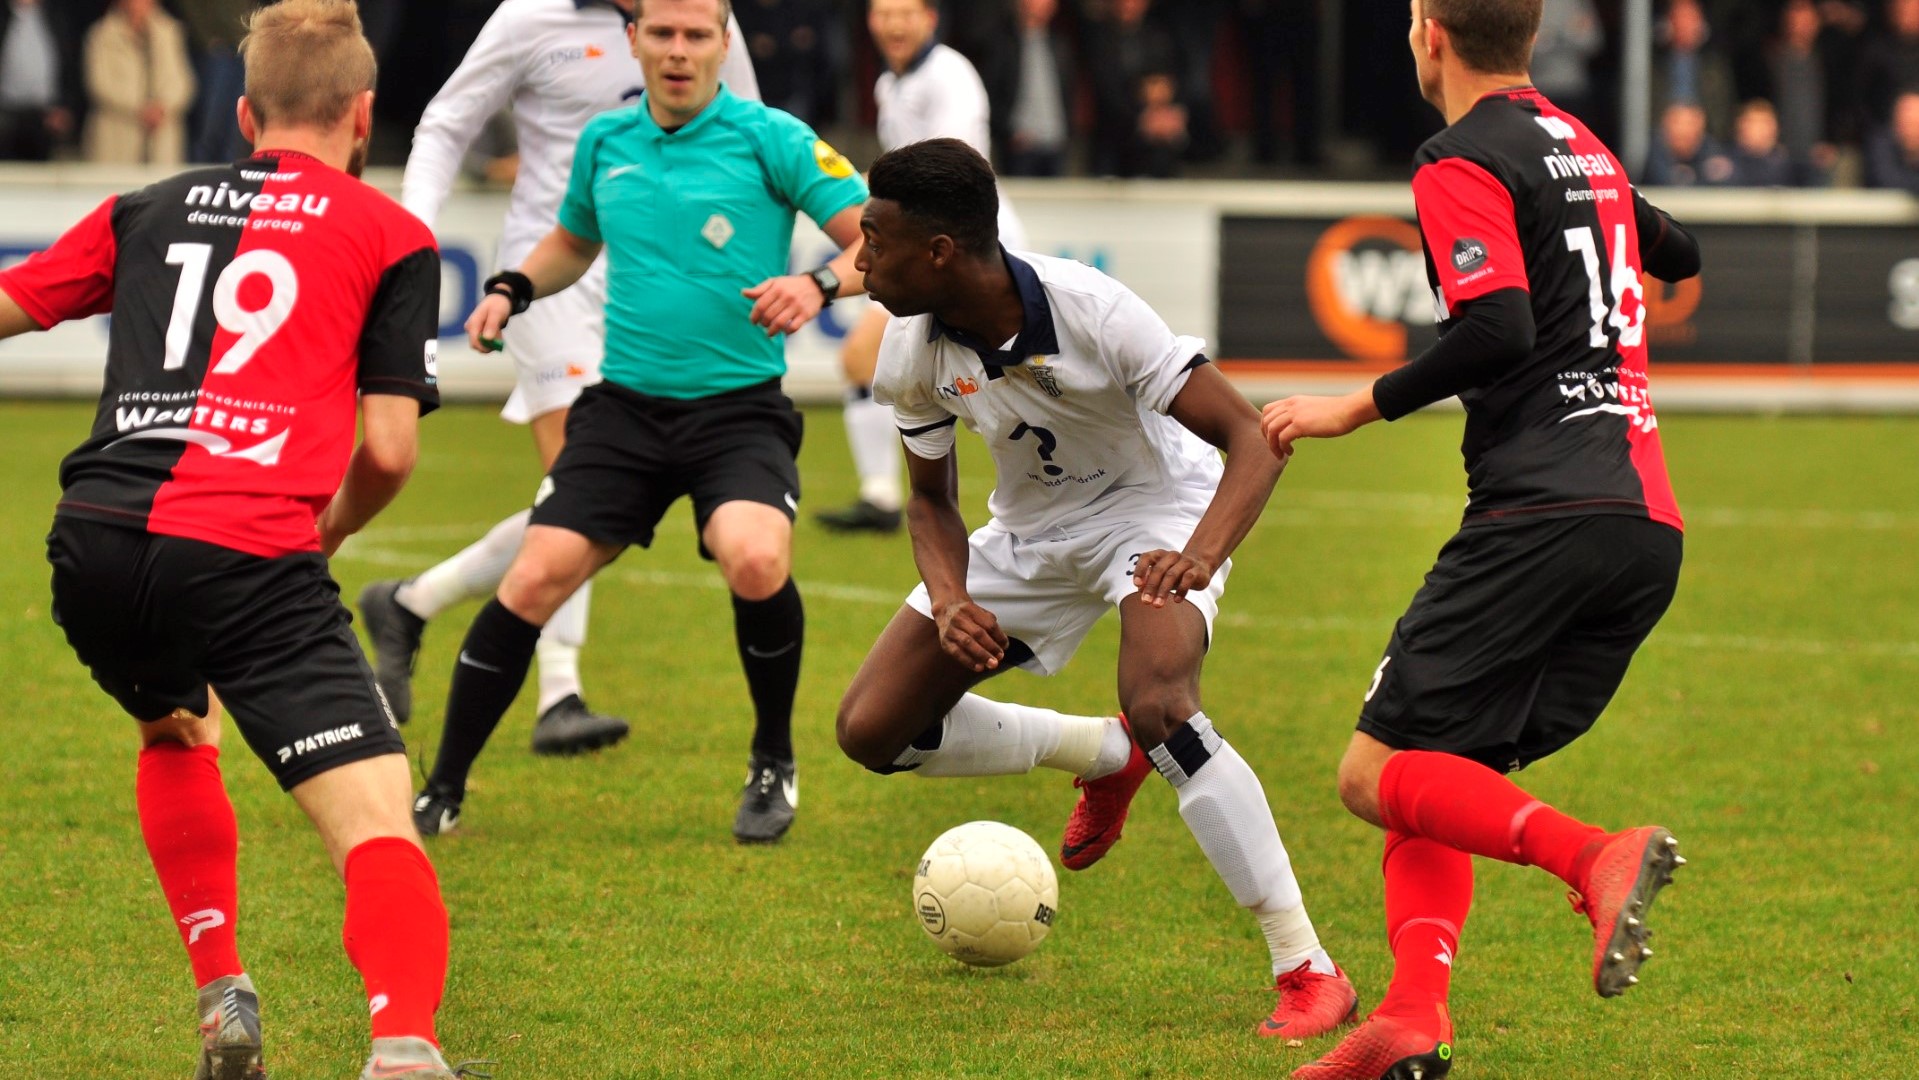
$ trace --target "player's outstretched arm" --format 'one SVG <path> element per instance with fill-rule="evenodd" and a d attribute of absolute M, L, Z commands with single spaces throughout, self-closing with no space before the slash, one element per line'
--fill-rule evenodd
<path fill-rule="evenodd" d="M 820 286 L 807 272 L 769 278 L 741 292 L 743 296 L 754 301 L 749 317 L 754 325 L 762 327 L 768 336 L 795 332 L 818 315 L 829 300 L 823 294 Z M 864 203 L 842 209 L 821 225 L 822 231 L 840 247 L 841 253 L 826 265 L 841 284 L 835 297 L 864 294 L 863 273 L 857 269 L 856 262 L 862 240 L 860 223 Z"/>
<path fill-rule="evenodd" d="M 431 227 L 457 180 L 465 154 L 489 118 L 506 105 L 525 79 L 523 64 L 524 34 L 512 25 L 515 15 L 495 10 L 457 68 L 425 108 L 416 127 L 402 179 L 402 205 Z"/>
<path fill-rule="evenodd" d="M 43 329 L 5 290 L 0 290 L 0 340 Z"/>
<path fill-rule="evenodd" d="M 1412 361 L 1378 378 L 1369 386 L 1340 397 L 1297 396 L 1269 404 L 1262 414 L 1262 429 L 1275 453 L 1289 453 L 1296 438 L 1335 438 L 1378 419 L 1396 420 L 1425 406 L 1495 381 L 1530 357 L 1537 336 L 1528 289 L 1507 286 L 1460 303 L 1451 322 L 1438 341 Z"/>
<path fill-rule="evenodd" d="M 1169 414 L 1193 433 L 1226 454 L 1225 470 L 1213 498 L 1182 552 L 1159 550 L 1143 553 L 1137 563 L 1133 582 L 1143 601 L 1162 608 L 1169 599 L 1180 603 L 1190 590 L 1205 590 L 1214 574 L 1249 533 L 1261 513 L 1284 466 L 1284 459 L 1266 451 L 1257 412 L 1212 364 L 1205 363 L 1194 369 L 1170 404 Z"/>
<path fill-rule="evenodd" d="M 331 558 L 346 537 L 358 532 L 399 493 L 413 469 L 417 454 L 420 401 L 400 395 L 367 393 L 361 396 L 362 440 L 352 456 L 340 489 L 316 521 L 324 554 Z"/>
<path fill-rule="evenodd" d="M 1382 417 L 1373 397 L 1371 385 L 1341 396 L 1300 395 L 1269 403 L 1262 412 L 1260 422 L 1262 433 L 1273 454 L 1282 460 L 1290 456 L 1297 438 L 1336 438 Z"/>
<path fill-rule="evenodd" d="M 915 561 L 929 595 L 943 652 L 976 673 L 998 668 L 1009 642 L 993 615 L 973 602 L 967 591 L 968 533 L 957 503 L 958 488 L 956 458 L 950 453 L 938 459 L 925 459 L 908 450 L 907 455 L 910 492 L 906 513 Z"/>
<path fill-rule="evenodd" d="M 470 345 L 477 353 L 498 351 L 503 347 L 501 332 L 509 319 L 524 310 L 536 299 L 554 294 L 574 284 L 588 271 L 603 245 L 556 225 L 529 254 L 517 270 L 505 272 L 494 279 L 487 292 L 465 323 Z"/>

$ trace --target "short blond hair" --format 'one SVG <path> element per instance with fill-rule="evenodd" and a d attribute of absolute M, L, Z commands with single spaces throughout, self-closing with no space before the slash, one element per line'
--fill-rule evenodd
<path fill-rule="evenodd" d="M 245 94 L 256 123 L 329 127 L 346 116 L 358 95 L 374 88 L 378 69 L 371 46 L 365 37 L 355 0 L 282 0 L 253 12 L 239 49 L 245 64 Z"/>

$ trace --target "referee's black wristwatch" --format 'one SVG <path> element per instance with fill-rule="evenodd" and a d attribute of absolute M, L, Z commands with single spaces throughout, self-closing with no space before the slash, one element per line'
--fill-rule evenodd
<path fill-rule="evenodd" d="M 829 264 L 811 271 L 806 275 L 821 289 L 823 296 L 823 306 L 829 306 L 838 296 L 841 286 L 841 282 Z"/>
<path fill-rule="evenodd" d="M 520 315 L 529 308 L 535 297 L 534 287 L 529 277 L 523 273 L 513 270 L 504 270 L 487 279 L 482 287 L 485 294 L 499 293 L 510 300 L 510 316 Z"/>

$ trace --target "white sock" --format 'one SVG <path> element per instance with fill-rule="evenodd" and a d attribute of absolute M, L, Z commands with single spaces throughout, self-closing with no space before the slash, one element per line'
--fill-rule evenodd
<path fill-rule="evenodd" d="M 901 474 L 902 464 L 899 433 L 891 410 L 873 400 L 869 388 L 850 389 L 846 397 L 843 414 L 851 453 L 860 484 L 861 498 L 883 510 L 898 511 L 903 503 Z"/>
<path fill-rule="evenodd" d="M 929 749 L 910 747 L 894 761 L 897 766 L 916 766 L 920 776 L 946 777 L 1025 774 L 1038 765 L 1084 776 L 1105 775 L 1125 765 L 1125 733 L 1117 718 L 1073 716 L 1046 709 L 996 701 L 967 693 L 942 720 L 939 746 Z M 1109 736 L 1115 730 L 1122 741 L 1117 764 L 1107 764 L 1114 755 Z"/>
<path fill-rule="evenodd" d="M 1181 817 L 1238 903 L 1254 912 L 1267 940 L 1275 976 L 1310 960 L 1313 970 L 1331 975 L 1334 966 L 1319 943 L 1259 779 L 1237 751 L 1220 737 L 1202 711 L 1174 730 L 1165 743 L 1148 752 L 1155 765 L 1176 790 Z"/>
<path fill-rule="evenodd" d="M 500 521 L 480 539 L 450 558 L 426 570 L 399 589 L 395 598 L 400 605 L 421 618 L 430 620 L 446 608 L 462 601 L 490 595 L 497 589 L 519 548 L 530 514 L 529 508 Z"/>
<path fill-rule="evenodd" d="M 568 696 L 581 693 L 578 665 L 579 653 L 585 642 L 588 610 L 592 583 L 589 579 L 556 612 L 543 629 L 536 650 L 539 673 L 537 714 L 542 714 L 554 704 Z"/>

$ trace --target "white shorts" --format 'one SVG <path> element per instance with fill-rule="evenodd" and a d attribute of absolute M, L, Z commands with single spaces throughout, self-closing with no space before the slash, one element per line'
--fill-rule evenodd
<path fill-rule="evenodd" d="M 604 345 L 604 275 L 591 273 L 573 286 L 533 303 L 526 312 L 511 318 L 504 330 L 505 352 L 516 366 L 516 385 L 501 413 L 504 420 L 523 424 L 552 411 L 567 408 L 585 386 L 599 382 Z"/>
<path fill-rule="evenodd" d="M 1136 590 L 1132 578 L 1137 555 L 1154 549 L 1182 550 L 1197 524 L 1197 519 L 1175 518 L 1154 522 L 1091 523 L 1063 537 L 1020 540 L 992 521 L 970 535 L 967 589 L 974 602 L 993 614 L 1004 632 L 1029 646 L 1035 655 L 1021 666 L 1040 675 L 1060 672 L 1100 618 Z M 1231 565 L 1230 559 L 1216 571 L 1206 590 L 1185 596 L 1204 616 L 1209 643 Z M 933 617 L 929 594 L 922 582 L 905 601 L 920 614 Z"/>

